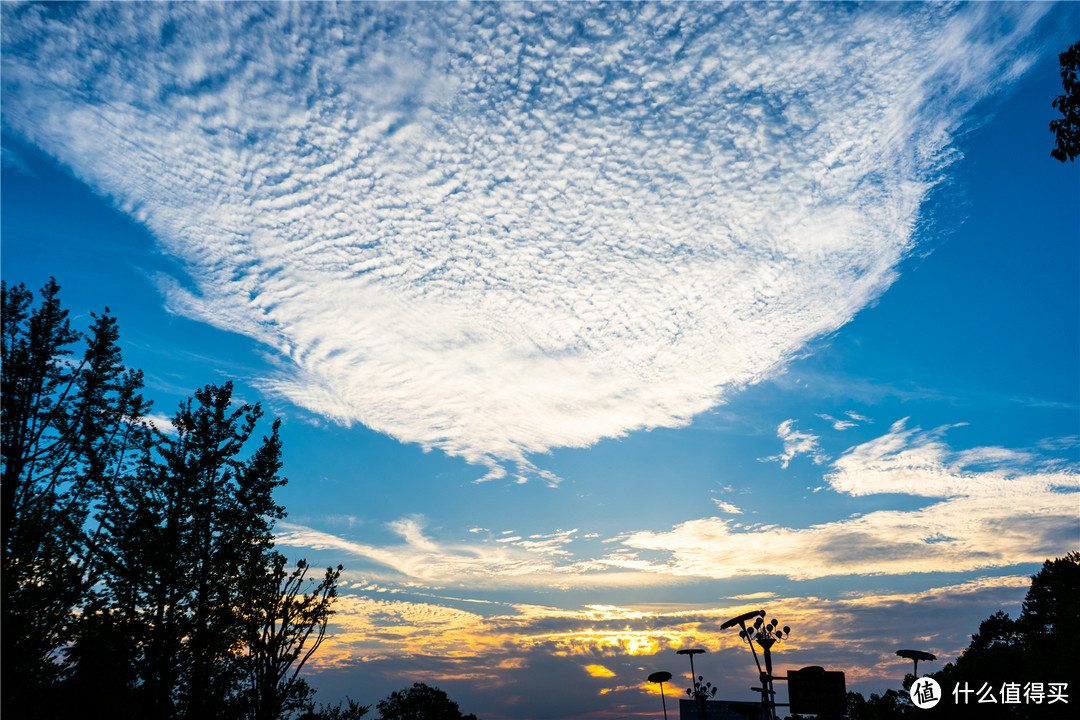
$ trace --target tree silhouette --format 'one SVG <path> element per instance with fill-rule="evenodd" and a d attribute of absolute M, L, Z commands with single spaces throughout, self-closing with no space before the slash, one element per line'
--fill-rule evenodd
<path fill-rule="evenodd" d="M 117 605 L 130 607 L 140 631 L 145 657 L 140 660 L 146 702 L 156 716 L 222 717 L 237 700 L 243 677 L 239 655 L 250 630 L 243 609 L 248 593 L 264 591 L 272 544 L 272 522 L 285 513 L 272 499 L 273 489 L 286 482 L 278 476 L 281 465 L 278 424 L 248 460 L 240 457 L 262 413 L 258 405 L 233 405 L 233 385 L 206 386 L 180 406 L 172 421 L 175 436 L 155 431 L 155 443 L 132 487 L 128 489 L 129 511 L 109 524 L 113 564 L 122 571 L 106 578 Z"/>
<path fill-rule="evenodd" d="M 248 641 L 248 676 L 254 720 L 271 720 L 305 706 L 311 691 L 305 681 L 298 677 L 301 668 L 322 643 L 336 593 L 336 584 L 342 570 L 340 564 L 336 570 L 328 567 L 322 580 L 306 594 L 302 593 L 309 568 L 305 560 L 298 561 L 295 571 L 286 571 L 286 557 L 274 552 L 270 572 L 263 580 L 269 584 L 265 592 L 250 594 L 254 601 L 249 608 L 252 634 Z M 355 713 L 359 707 L 350 703 L 351 712 Z"/>
<path fill-rule="evenodd" d="M 1067 683 L 1070 688 L 1080 687 L 1080 665 L 1075 646 L 1080 615 L 1080 552 L 1072 552 L 1061 558 L 1045 561 L 1039 572 L 1034 575 L 1019 617 L 1014 620 L 1006 612 L 998 611 L 983 621 L 968 647 L 956 660 L 930 676 L 939 683 L 946 700 L 927 710 L 912 710 L 921 717 L 928 713 L 953 718 L 1053 718 L 1061 716 L 1061 704 L 1026 702 L 1007 704 L 1000 701 L 1004 683 L 1017 683 L 1021 692 L 1027 683 L 1039 683 L 1044 691 L 1053 683 Z M 974 693 L 966 704 L 954 702 L 953 689 L 957 687 L 977 692 L 985 685 L 992 689 L 997 703 L 978 703 Z"/>
<path fill-rule="evenodd" d="M 141 420 L 150 406 L 141 396 L 142 374 L 123 368 L 116 322 L 109 314 L 95 315 L 88 333 L 73 331 L 58 296 L 59 286 L 50 279 L 37 307 L 25 286 L 2 287 L 2 511 L 3 717 L 21 718 L 113 717 L 272 720 L 309 705 L 312 691 L 297 674 L 323 641 L 341 570 L 328 569 L 321 581 L 308 580 L 305 560 L 288 572 L 286 558 L 273 550 L 273 523 L 286 515 L 272 494 L 284 482 L 278 421 L 249 457 L 243 456 L 262 415 L 260 406 L 234 402 L 232 384 L 207 385 L 179 406 L 167 435 Z"/>
<path fill-rule="evenodd" d="M 333 706 L 325 705 L 316 710 L 313 704 L 299 716 L 297 720 L 358 720 L 370 711 L 370 706 L 363 706 L 346 696 L 345 700 Z"/>
<path fill-rule="evenodd" d="M 861 693 L 847 692 L 847 720 L 898 720 L 908 717 L 914 709 L 906 692 L 889 689 L 882 694 L 872 693 L 868 699 L 863 697 Z"/>
<path fill-rule="evenodd" d="M 145 433 L 137 421 L 150 407 L 141 396 L 142 374 L 123 368 L 115 319 L 107 313 L 95 316 L 88 334 L 73 330 L 58 297 L 60 288 L 52 278 L 42 289 L 40 305 L 31 308 L 34 294 L 23 285 L 0 289 L 2 312 L 2 478 L 0 484 L 0 544 L 2 548 L 2 655 L 4 682 L 3 707 L 6 714 L 35 714 L 45 690 L 68 674 L 71 666 L 61 661 L 60 650 L 74 641 L 86 607 L 94 605 L 94 588 L 103 569 L 97 550 L 98 535 L 85 527 L 93 510 L 104 516 L 116 510 L 106 489 L 129 470 L 131 460 L 145 444 Z M 75 345 L 84 346 L 80 357 L 75 356 Z"/>
<path fill-rule="evenodd" d="M 1080 41 L 1077 41 L 1067 50 L 1059 55 L 1064 93 L 1053 100 L 1053 107 L 1061 111 L 1062 117 L 1051 121 L 1050 126 L 1055 135 L 1055 146 L 1050 155 L 1062 162 L 1074 160 L 1080 152 Z"/>
<path fill-rule="evenodd" d="M 311 691 L 297 673 L 324 638 L 340 571 L 330 569 L 313 589 L 306 587 L 307 563 L 301 560 L 295 572 L 286 572 L 286 558 L 273 550 L 273 521 L 284 517 L 284 508 L 273 501 L 273 490 L 283 484 L 279 421 L 247 460 L 241 457 L 262 414 L 259 405 L 234 404 L 232 384 L 205 386 L 180 407 L 172 420 L 175 436 L 156 431 L 156 442 L 128 494 L 129 511 L 109 524 L 109 538 L 119 572 L 106 578 L 116 607 L 130 607 L 142 655 L 134 659 L 140 668 L 145 703 L 153 717 L 247 717 L 264 720 L 283 716 L 307 703 Z"/>
<path fill-rule="evenodd" d="M 462 715 L 456 702 L 451 701 L 446 693 L 437 687 L 417 682 L 409 688 L 394 692 L 376 705 L 380 715 L 380 720 L 477 720 L 475 714 Z"/>
<path fill-rule="evenodd" d="M 1071 552 L 1064 557 L 1045 561 L 1039 572 L 1034 575 L 1019 617 L 1015 620 L 1001 610 L 981 622 L 969 645 L 954 663 L 949 663 L 940 671 L 928 675 L 940 685 L 943 698 L 934 708 L 918 709 L 910 700 L 908 690 L 916 678 L 910 673 L 905 677 L 903 691 L 889 689 L 882 695 L 873 694 L 868 700 L 859 693 L 848 692 L 848 720 L 884 720 L 937 717 L 979 720 L 1000 718 L 1038 720 L 1062 717 L 1066 706 L 1059 702 L 1051 704 L 1047 695 L 1051 682 L 1075 689 L 1080 683 L 1080 662 L 1074 646 L 1080 621 L 1080 552 Z M 1020 701 L 1007 703 L 1001 701 L 1005 683 L 1013 684 Z M 1045 694 L 1038 701 L 1024 697 L 1027 683 L 1035 684 L 1030 690 Z M 984 687 L 989 690 L 994 701 L 977 702 Z"/>

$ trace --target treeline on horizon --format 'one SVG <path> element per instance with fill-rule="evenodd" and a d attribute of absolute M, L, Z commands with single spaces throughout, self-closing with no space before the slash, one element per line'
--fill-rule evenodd
<path fill-rule="evenodd" d="M 969 645 L 954 662 L 949 662 L 940 670 L 924 674 L 939 683 L 942 694 L 936 706 L 922 709 L 916 707 L 910 698 L 910 688 L 917 678 L 908 672 L 899 691 L 891 689 L 867 698 L 859 693 L 848 692 L 846 720 L 913 720 L 917 718 L 937 717 L 952 720 L 1050 720 L 1067 716 L 1070 708 L 1080 701 L 1080 653 L 1076 647 L 1080 634 L 1080 552 L 1072 551 L 1061 558 L 1047 559 L 1033 577 L 1019 614 L 1015 619 L 1000 610 L 981 622 Z M 1065 701 L 1053 697 L 1051 683 L 1065 687 Z M 1006 685 L 1013 686 L 1013 698 L 1005 694 Z"/>
<path fill-rule="evenodd" d="M 24 285 L 2 287 L 2 525 L 2 634 L 0 644 L 2 714 L 6 718 L 236 718 L 270 720 L 303 712 L 309 717 L 359 717 L 366 709 L 354 704 L 314 711 L 312 689 L 298 673 L 323 641 L 342 566 L 311 578 L 305 559 L 292 564 L 274 546 L 273 526 L 286 512 L 273 498 L 274 489 L 284 484 L 279 421 L 258 441 L 253 436 L 262 414 L 259 404 L 234 403 L 232 383 L 205 386 L 178 407 L 168 434 L 145 420 L 151 404 L 143 397 L 143 373 L 123 366 L 116 319 L 107 312 L 94 316 L 87 332 L 74 330 L 58 298 L 59 286 L 50 278 L 36 303 Z"/>

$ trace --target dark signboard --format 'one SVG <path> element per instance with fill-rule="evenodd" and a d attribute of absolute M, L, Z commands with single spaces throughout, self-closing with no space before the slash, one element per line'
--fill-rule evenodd
<path fill-rule="evenodd" d="M 817 665 L 794 671 L 787 671 L 790 711 L 796 714 L 810 714 L 843 716 L 846 711 L 846 690 L 844 673 L 840 671 L 827 671 Z"/>

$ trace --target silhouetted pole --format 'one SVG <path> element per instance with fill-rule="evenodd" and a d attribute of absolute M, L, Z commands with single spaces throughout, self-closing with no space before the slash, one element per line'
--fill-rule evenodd
<path fill-rule="evenodd" d="M 671 679 L 672 677 L 671 673 L 666 671 L 659 671 L 651 674 L 648 679 L 651 682 L 660 684 L 662 699 L 662 703 L 665 720 L 667 720 L 666 701 L 664 694 L 663 685 L 664 682 Z"/>
<path fill-rule="evenodd" d="M 690 660 L 691 674 L 691 688 L 696 707 L 699 720 L 704 720 L 702 709 L 702 703 L 699 701 L 697 689 L 697 677 L 694 669 L 693 656 L 697 654 L 701 654 L 706 652 L 704 649 L 694 648 L 688 649 L 679 649 L 676 654 L 688 655 Z"/>
<path fill-rule="evenodd" d="M 761 674 L 763 707 L 769 708 L 766 717 L 771 720 L 775 715 L 774 707 L 775 701 L 775 693 L 773 685 L 771 654 L 771 647 L 775 644 L 776 639 L 769 637 L 763 637 L 756 640 L 762 648 L 765 665 L 765 671 Z"/>

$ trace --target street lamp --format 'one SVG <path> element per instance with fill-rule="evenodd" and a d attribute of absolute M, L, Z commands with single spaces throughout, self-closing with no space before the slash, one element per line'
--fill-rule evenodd
<path fill-rule="evenodd" d="M 913 660 L 914 662 L 913 674 L 917 680 L 918 677 L 917 670 L 919 660 L 931 661 L 936 659 L 936 655 L 928 652 L 915 650 L 902 649 L 895 652 L 897 655 L 904 658 Z"/>
<path fill-rule="evenodd" d="M 677 650 L 677 654 L 684 655 L 688 655 L 690 660 L 691 674 L 691 688 L 690 692 L 692 692 L 698 712 L 699 720 L 704 720 L 703 713 L 702 704 L 698 699 L 697 687 L 698 685 L 697 677 L 694 669 L 693 656 L 707 652 L 703 649 L 697 648 L 690 648 Z"/>
<path fill-rule="evenodd" d="M 654 683 L 659 683 L 660 685 L 664 715 L 665 720 L 667 720 L 666 704 L 666 700 L 664 696 L 663 685 L 664 681 L 669 681 L 672 677 L 672 673 L 665 671 L 658 671 L 649 675 L 648 680 Z"/>
<path fill-rule="evenodd" d="M 721 625 L 721 629 L 727 629 L 736 625 L 740 627 L 739 637 L 749 645 L 759 672 L 761 688 L 752 688 L 761 692 L 763 713 L 763 717 L 771 720 L 775 715 L 775 706 L 771 654 L 771 647 L 790 635 L 790 628 L 785 625 L 782 629 L 778 629 L 778 622 L 775 618 L 768 623 L 764 622 L 765 610 L 759 610 L 746 613 L 726 621 Z M 763 671 L 753 647 L 755 640 L 762 649 L 765 666 Z M 748 628 L 745 624 L 753 619 L 753 625 Z"/>

